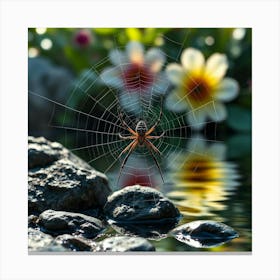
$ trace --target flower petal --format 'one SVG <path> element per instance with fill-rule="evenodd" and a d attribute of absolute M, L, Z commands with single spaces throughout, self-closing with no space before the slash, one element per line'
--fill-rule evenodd
<path fill-rule="evenodd" d="M 215 96 L 218 100 L 223 101 L 230 101 L 234 99 L 238 94 L 239 86 L 236 80 L 229 78 L 225 78 L 219 84 L 216 91 Z"/>
<path fill-rule="evenodd" d="M 228 61 L 226 55 L 218 53 L 215 53 L 209 57 L 206 63 L 205 72 L 206 75 L 208 75 L 213 78 L 217 79 L 218 81 L 223 78 L 228 68 Z"/>
<path fill-rule="evenodd" d="M 107 67 L 109 68 L 105 68 L 100 75 L 100 77 L 103 82 L 104 83 L 109 86 L 112 86 L 118 88 L 122 88 L 123 86 L 123 82 L 121 78 L 121 72 L 119 67 Z"/>
<path fill-rule="evenodd" d="M 175 90 L 168 95 L 166 99 L 166 104 L 165 102 L 167 109 L 168 109 L 174 112 L 180 112 L 185 111 L 189 108 L 187 102 L 184 100 L 180 100 L 179 96 L 177 95 L 177 91 Z"/>
<path fill-rule="evenodd" d="M 211 144 L 211 145 L 208 149 L 207 153 L 216 159 L 220 161 L 225 159 L 226 153 L 226 145 L 225 145 L 222 143 L 213 143 L 215 144 Z"/>
<path fill-rule="evenodd" d="M 201 128 L 205 126 L 206 122 L 205 122 L 207 114 L 207 111 L 204 109 L 198 109 L 200 110 L 191 111 L 188 113 L 187 118 L 190 125 L 192 129 L 196 130 L 200 130 Z"/>
<path fill-rule="evenodd" d="M 139 94 L 138 94 L 135 92 L 123 92 L 119 94 L 119 100 L 121 107 L 122 108 L 126 111 L 133 114 L 138 115 L 136 116 L 140 115 L 141 111 L 141 102 Z"/>
<path fill-rule="evenodd" d="M 176 63 L 172 63 L 168 65 L 166 69 L 166 73 L 169 80 L 175 85 L 182 85 L 185 75 L 186 75 L 184 70 L 181 65 L 180 65 Z"/>
<path fill-rule="evenodd" d="M 195 134 L 194 136 L 192 135 L 191 139 L 188 141 L 187 146 L 188 151 L 192 152 L 193 151 L 194 151 L 201 154 L 205 153 L 206 147 L 206 141 L 203 135 L 199 134 Z"/>
<path fill-rule="evenodd" d="M 188 48 L 184 50 L 181 56 L 181 62 L 184 68 L 185 69 L 190 72 L 194 73 L 200 73 L 200 72 L 204 66 L 205 62 L 204 56 L 203 55 L 200 51 L 193 48 Z"/>
<path fill-rule="evenodd" d="M 143 63 L 144 59 L 144 49 L 143 45 L 138 42 L 134 41 L 132 41 L 126 45 L 126 51 L 129 58 L 131 62 L 138 63 Z"/>
<path fill-rule="evenodd" d="M 208 109 L 207 109 L 209 117 L 213 120 L 213 121 L 218 122 L 225 120 L 227 116 L 226 108 L 225 107 L 222 103 L 215 101 L 212 104 L 212 106 L 208 106 Z"/>
<path fill-rule="evenodd" d="M 123 51 L 116 50 L 112 50 L 111 52 L 110 50 L 109 56 L 110 60 L 113 64 L 117 66 L 121 64 L 124 64 L 128 62 L 128 58 L 127 57 Z"/>
<path fill-rule="evenodd" d="M 157 77 L 153 84 L 153 92 L 158 95 L 164 95 L 166 94 L 169 87 L 170 83 L 167 78 L 165 73 L 162 72 L 157 74 Z"/>
<path fill-rule="evenodd" d="M 156 48 L 152 48 L 146 53 L 145 58 L 145 62 L 150 65 L 150 69 L 154 72 L 156 73 L 160 71 L 165 62 L 165 56 L 163 52 L 160 49 Z"/>

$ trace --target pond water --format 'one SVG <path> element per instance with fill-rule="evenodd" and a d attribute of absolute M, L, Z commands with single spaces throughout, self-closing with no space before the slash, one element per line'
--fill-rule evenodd
<path fill-rule="evenodd" d="M 216 141 L 208 141 L 203 138 L 199 138 L 189 141 L 185 152 L 180 151 L 169 156 L 169 163 L 164 171 L 165 180 L 164 184 L 160 183 L 160 177 L 155 172 L 150 174 L 133 174 L 127 170 L 122 174 L 121 185 L 124 186 L 136 184 L 148 185 L 152 184 L 175 204 L 183 216 L 178 225 L 198 220 L 211 220 L 224 223 L 235 229 L 238 233 L 239 237 L 227 243 L 213 248 L 201 249 L 194 248 L 182 243 L 171 237 L 154 240 L 150 240 L 155 246 L 157 251 L 168 252 L 191 251 L 233 252 L 250 251 L 252 248 L 251 237 L 251 148 L 250 135 L 236 135 L 229 138 L 224 142 Z M 119 172 L 108 173 L 109 181 L 114 182 Z M 115 230 L 111 228 L 104 236 L 118 234 Z M 136 163 L 132 161 L 131 165 Z M 115 190 L 119 189 L 115 186 Z"/>

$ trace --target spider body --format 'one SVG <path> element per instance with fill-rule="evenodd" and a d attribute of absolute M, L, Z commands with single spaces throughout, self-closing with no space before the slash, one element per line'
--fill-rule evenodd
<path fill-rule="evenodd" d="M 137 124 L 135 130 L 138 135 L 138 143 L 140 147 L 144 146 L 145 140 L 145 136 L 148 129 L 147 130 L 147 126 L 145 122 L 146 121 L 140 120 Z"/>
<path fill-rule="evenodd" d="M 131 153 L 135 150 L 137 146 L 141 147 L 146 146 L 148 149 L 160 172 L 162 180 L 163 180 L 164 182 L 162 173 L 160 167 L 156 158 L 153 153 L 161 154 L 157 147 L 156 148 L 150 140 L 153 139 L 157 139 L 161 138 L 164 134 L 164 132 L 160 135 L 159 136 L 153 135 L 151 135 L 161 120 L 162 114 L 162 108 L 161 108 L 159 117 L 155 123 L 152 127 L 148 129 L 146 122 L 143 120 L 138 121 L 134 130 L 125 122 L 123 118 L 123 114 L 119 112 L 119 117 L 123 127 L 132 135 L 126 136 L 124 136 L 119 133 L 119 137 L 122 139 L 127 140 L 132 140 L 128 146 L 123 150 L 119 156 L 120 158 L 124 153 L 128 152 L 122 163 L 118 179 L 118 183 L 121 173 L 121 172 L 125 165 Z"/>

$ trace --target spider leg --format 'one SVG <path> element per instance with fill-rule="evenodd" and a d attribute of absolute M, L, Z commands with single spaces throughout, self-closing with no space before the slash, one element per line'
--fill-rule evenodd
<path fill-rule="evenodd" d="M 153 151 L 153 149 L 154 145 L 150 145 L 153 143 L 146 141 L 145 142 L 145 143 L 150 153 L 158 168 L 163 182 L 164 182 L 164 180 L 162 172 L 158 162 L 152 151 Z"/>
<path fill-rule="evenodd" d="M 165 132 L 162 133 L 162 134 L 158 136 L 154 136 L 150 135 L 146 136 L 146 139 L 159 139 L 164 136 Z"/>
<path fill-rule="evenodd" d="M 118 157 L 119 159 L 126 151 L 130 150 L 130 149 L 132 145 L 133 143 L 134 145 L 135 140 L 133 141 L 129 144 L 128 144 L 124 150 L 122 151 Z"/>
<path fill-rule="evenodd" d="M 134 139 L 137 137 L 135 136 L 125 136 L 121 135 L 121 133 L 118 134 L 119 138 L 126 140 L 129 139 Z"/>
<path fill-rule="evenodd" d="M 119 106 L 118 108 L 118 112 L 119 118 L 122 124 L 132 135 L 137 136 L 137 134 L 134 130 L 130 128 L 126 122 L 125 122 L 123 118 L 123 114 L 124 113 L 120 112 Z"/>
<path fill-rule="evenodd" d="M 160 155 L 162 155 L 162 154 L 158 149 L 157 147 L 153 145 L 154 144 L 149 141 L 149 140 L 145 140 L 146 144 L 147 144 L 151 147 L 150 148 L 154 149 L 152 150 L 154 151 Z"/>
<path fill-rule="evenodd" d="M 119 173 L 118 177 L 117 184 L 118 185 L 122 170 L 124 167 L 128 159 L 132 152 L 136 147 L 138 143 L 138 142 L 136 139 L 130 143 L 122 152 L 120 155 L 120 156 L 125 152 L 128 150 L 129 150 L 125 158 L 122 163 Z"/>
<path fill-rule="evenodd" d="M 163 101 L 162 100 L 162 96 L 161 99 L 161 107 L 159 116 L 157 120 L 153 126 L 146 132 L 146 136 L 147 136 L 152 133 L 160 122 L 162 117 L 162 105 Z"/>

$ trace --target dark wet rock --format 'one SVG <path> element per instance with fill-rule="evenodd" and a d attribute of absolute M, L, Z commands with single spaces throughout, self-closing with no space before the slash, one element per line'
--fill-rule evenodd
<path fill-rule="evenodd" d="M 28 231 L 28 250 L 31 252 L 65 252 L 69 251 L 68 249 L 62 246 L 62 245 L 55 241 L 53 237 L 38 230 L 37 229 L 29 228 Z"/>
<path fill-rule="evenodd" d="M 208 220 L 203 221 L 196 221 L 185 224 L 178 227 L 171 231 L 170 234 L 175 237 L 179 241 L 187 244 L 190 246 L 197 248 L 209 248 L 218 246 L 233 239 L 238 237 L 238 233 L 232 228 L 222 223 Z"/>
<path fill-rule="evenodd" d="M 147 240 L 143 238 L 139 237 L 120 236 L 117 236 L 113 237 L 107 238 L 102 241 L 98 243 L 94 249 L 94 251 L 109 252 L 120 252 L 139 251 L 155 251 L 155 249 L 153 245 Z"/>
<path fill-rule="evenodd" d="M 93 242 L 85 238 L 77 236 L 75 236 L 67 234 L 64 234 L 57 237 L 56 237 L 55 241 L 60 244 L 66 248 L 70 249 L 73 251 L 92 251 L 92 244 L 94 244 Z"/>
<path fill-rule="evenodd" d="M 66 158 L 73 162 L 77 167 L 86 169 L 91 170 L 95 170 L 91 166 L 81 159 L 75 155 L 58 142 L 52 142 L 43 137 L 38 137 L 28 136 L 28 168 L 31 169 L 41 167 L 45 167 L 51 164 L 55 161 L 64 158 Z"/>
<path fill-rule="evenodd" d="M 63 158 L 44 168 L 29 170 L 28 177 L 28 203 L 29 213 L 32 214 L 40 213 L 48 209 L 71 211 L 79 211 L 101 207 L 105 204 L 107 197 L 111 192 L 105 175 L 92 169 L 90 170 L 78 167 L 74 162 L 67 158 Z"/>
<path fill-rule="evenodd" d="M 83 236 L 87 238 L 94 238 L 105 229 L 101 221 L 96 218 L 84 215 L 84 214 L 61 211 L 47 210 L 40 214 L 38 223 L 44 231 L 51 234 L 55 236 L 63 234 L 74 234 Z"/>
<path fill-rule="evenodd" d="M 93 208 L 85 210 L 80 210 L 79 213 L 89 216 L 91 216 L 99 219 L 102 220 L 104 219 L 104 215 L 103 210 L 102 208 Z"/>
<path fill-rule="evenodd" d="M 116 223 L 112 221 L 109 221 L 111 227 L 117 232 L 124 235 L 138 236 L 152 240 L 158 240 L 166 238 L 168 236 L 168 232 L 174 228 L 177 224 L 179 220 L 170 220 L 172 221 L 167 221 L 163 223 L 130 223 Z"/>
<path fill-rule="evenodd" d="M 165 222 L 168 220 L 175 220 L 179 218 L 180 214 L 178 210 L 171 201 L 166 198 L 158 191 L 149 187 L 145 187 L 138 185 L 126 187 L 119 191 L 115 192 L 107 198 L 108 200 L 104 208 L 104 211 L 108 219 L 115 221 L 124 223 L 129 222 L 142 222 Z"/>
<path fill-rule="evenodd" d="M 37 227 L 38 220 L 38 216 L 34 215 L 29 215 L 28 218 L 28 227 L 32 227 L 33 228 Z"/>
<path fill-rule="evenodd" d="M 42 137 L 34 138 L 36 137 L 29 136 L 28 139 L 28 168 L 30 169 L 38 167 L 43 167 L 48 165 L 61 158 L 69 157 L 69 153 L 67 149 L 66 149 L 60 144 L 56 142 L 51 142 Z"/>

